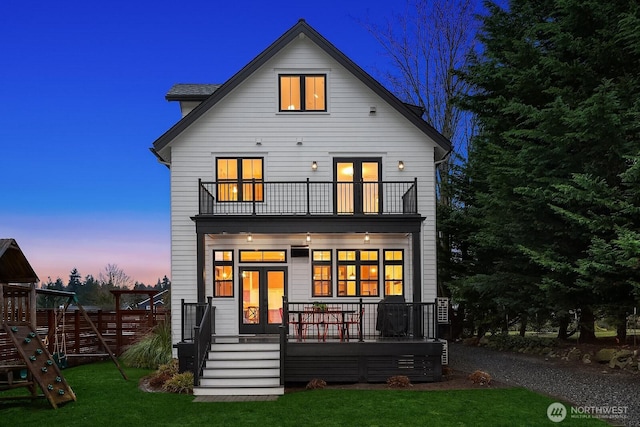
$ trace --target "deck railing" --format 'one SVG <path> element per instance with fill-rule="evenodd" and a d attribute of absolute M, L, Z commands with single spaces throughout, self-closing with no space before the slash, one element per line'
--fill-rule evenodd
<path fill-rule="evenodd" d="M 374 302 L 365 302 L 361 299 L 356 301 L 333 301 L 324 303 L 302 302 L 292 302 L 285 299 L 283 306 L 283 324 L 289 341 L 324 341 L 331 340 L 354 341 L 368 341 L 388 338 L 399 339 L 437 339 L 438 329 L 436 304 L 427 302 L 406 302 L 402 303 Z"/>
<path fill-rule="evenodd" d="M 198 386 L 200 382 L 200 377 L 206 360 L 206 356 L 211 347 L 211 338 L 214 331 L 213 327 L 214 309 L 212 305 L 212 297 L 208 297 L 208 301 L 205 307 L 199 322 L 194 328 L 195 363 L 194 370 L 194 386 Z"/>
<path fill-rule="evenodd" d="M 199 215 L 342 215 L 365 214 L 392 215 L 417 214 L 417 178 L 412 181 L 386 182 L 354 182 L 312 181 L 308 180 L 299 182 L 270 182 L 258 181 L 232 182 L 228 181 L 212 182 L 199 181 Z"/>

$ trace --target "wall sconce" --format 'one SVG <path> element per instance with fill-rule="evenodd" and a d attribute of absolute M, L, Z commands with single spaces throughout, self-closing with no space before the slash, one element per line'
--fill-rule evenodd
<path fill-rule="evenodd" d="M 257 146 L 261 146 L 262 144 L 262 140 L 261 138 L 257 138 L 255 139 L 255 143 Z"/>
<path fill-rule="evenodd" d="M 306 242 L 309 243 L 311 242 L 311 236 L 309 232 L 307 232 L 306 237 Z"/>
<path fill-rule="evenodd" d="M 316 161 L 313 161 L 311 167 L 312 171 L 316 171 L 318 167 L 318 165 Z"/>
<path fill-rule="evenodd" d="M 247 242 L 249 242 L 249 243 L 253 242 L 253 238 L 251 233 L 249 232 L 247 236 Z"/>
<path fill-rule="evenodd" d="M 298 137 L 297 139 L 296 137 L 296 145 L 303 145 L 303 139 L 302 137 Z"/>
<path fill-rule="evenodd" d="M 398 169 L 401 171 L 403 171 L 405 166 L 404 167 L 404 163 L 401 159 L 399 162 L 398 160 Z"/>
<path fill-rule="evenodd" d="M 376 106 L 370 106 L 370 115 L 375 115 L 376 113 Z"/>
<path fill-rule="evenodd" d="M 366 244 L 370 243 L 370 237 L 368 232 L 366 232 L 365 235 L 364 239 L 364 243 Z"/>

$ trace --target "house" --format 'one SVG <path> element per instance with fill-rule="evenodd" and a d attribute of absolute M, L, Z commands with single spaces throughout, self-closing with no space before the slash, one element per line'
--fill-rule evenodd
<path fill-rule="evenodd" d="M 196 372 L 196 394 L 248 394 L 281 393 L 284 381 L 307 381 L 313 377 L 339 381 L 383 381 L 391 374 L 406 373 L 416 380 L 439 380 L 442 345 L 437 339 L 436 282 L 435 163 L 450 152 L 450 142 L 422 119 L 422 111 L 399 100 L 302 19 L 222 85 L 177 84 L 167 93 L 166 100 L 179 102 L 183 118 L 153 143 L 152 152 L 171 170 L 172 330 L 182 368 Z M 255 362 L 237 360 L 252 357 L 271 364 L 261 372 Z"/>

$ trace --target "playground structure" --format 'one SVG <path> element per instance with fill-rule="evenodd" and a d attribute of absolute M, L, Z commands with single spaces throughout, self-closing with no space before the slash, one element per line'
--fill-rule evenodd
<path fill-rule="evenodd" d="M 36 293 L 35 284 L 38 278 L 21 251 L 14 239 L 0 239 L 0 343 L 4 343 L 0 356 L 0 391 L 22 387 L 28 388 L 31 400 L 37 397 L 38 386 L 53 408 L 63 403 L 76 400 L 75 394 L 62 375 L 58 366 L 37 332 L 36 315 Z"/>
<path fill-rule="evenodd" d="M 60 371 L 64 367 L 110 358 L 118 369 L 123 378 L 127 378 L 116 357 L 130 345 L 145 335 L 159 322 L 167 319 L 168 313 L 155 304 L 159 290 L 112 290 L 117 308 L 112 312 L 99 310 L 88 312 L 79 302 L 74 292 L 48 289 L 37 289 L 36 284 L 39 280 L 14 239 L 0 239 L 0 392 L 21 387 L 27 387 L 30 395 L 23 398 L 46 397 L 55 409 L 59 404 L 77 399 Z M 126 294 L 146 295 L 149 307 L 128 309 L 121 306 L 121 297 Z M 36 297 L 41 294 L 49 303 L 47 308 L 36 308 Z M 0 397 L 0 399 L 16 399 L 16 397 Z M 43 394 L 38 396 L 38 386 Z"/>

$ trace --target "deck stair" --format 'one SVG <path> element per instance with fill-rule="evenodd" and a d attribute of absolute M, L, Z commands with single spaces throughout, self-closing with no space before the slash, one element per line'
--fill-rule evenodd
<path fill-rule="evenodd" d="M 256 396 L 279 395 L 284 394 L 284 388 L 280 383 L 280 342 L 272 340 L 253 340 L 236 337 L 218 338 L 213 342 L 198 386 L 194 388 L 194 396 Z"/>
<path fill-rule="evenodd" d="M 27 369 L 31 374 L 33 379 L 38 385 L 52 407 L 56 408 L 63 403 L 76 400 L 75 394 L 62 375 L 58 366 L 33 327 L 30 323 L 23 322 L 7 323 L 4 324 L 4 329 L 14 344 Z"/>

